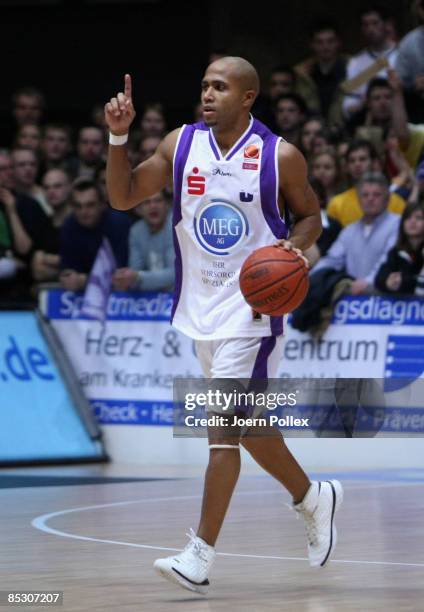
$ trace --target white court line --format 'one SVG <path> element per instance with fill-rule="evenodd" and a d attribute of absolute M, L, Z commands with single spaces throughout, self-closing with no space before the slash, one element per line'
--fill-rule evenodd
<path fill-rule="evenodd" d="M 73 534 L 55 529 L 45 524 L 52 518 L 67 514 L 103 508 L 142 503 L 177 501 L 191 499 L 201 499 L 202 495 L 188 495 L 184 496 L 178 496 L 151 498 L 147 499 L 125 501 L 67 509 L 37 516 L 31 521 L 31 525 L 35 528 L 49 534 L 72 539 L 147 549 L 176 552 L 180 552 L 181 549 L 133 543 L 129 542 L 111 540 Z M 424 563 L 414 563 L 379 561 L 353 560 L 333 559 L 331 563 L 370 565 L 396 566 L 407 567 L 424 567 Z M 307 557 L 294 557 L 229 553 L 216 553 L 221 556 L 243 558 L 270 560 L 301 561 L 308 561 Z M 378 485 L 366 485 L 349 487 L 348 490 L 357 489 L 383 488 L 399 486 L 399 483 L 385 483 Z M 238 492 L 236 496 L 245 495 L 253 495 L 274 494 L 279 492 L 276 490 L 264 490 L 262 491 L 252 491 Z M 422 483 L 404 483 L 410 486 L 422 486 Z"/>

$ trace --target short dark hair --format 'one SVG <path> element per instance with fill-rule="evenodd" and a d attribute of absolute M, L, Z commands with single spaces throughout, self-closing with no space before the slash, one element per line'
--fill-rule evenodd
<path fill-rule="evenodd" d="M 98 184 L 93 180 L 85 178 L 76 178 L 72 185 L 72 195 L 74 192 L 81 193 L 93 189 L 96 191 L 98 197 L 100 202 L 102 201 L 102 195 Z"/>
<path fill-rule="evenodd" d="M 385 5 L 381 2 L 375 2 L 371 3 L 367 2 L 361 8 L 359 12 L 359 17 L 362 21 L 363 16 L 371 13 L 375 13 L 379 15 L 384 22 L 391 16 Z"/>
<path fill-rule="evenodd" d="M 372 93 L 375 89 L 382 88 L 388 89 L 392 91 L 392 88 L 388 80 L 382 77 L 376 77 L 369 82 L 366 92 L 366 98 L 369 99 Z"/>
<path fill-rule="evenodd" d="M 277 110 L 278 105 L 280 101 L 284 101 L 287 100 L 292 102 L 297 105 L 301 113 L 308 116 L 308 107 L 303 97 L 296 93 L 287 93 L 285 94 L 281 94 L 275 101 L 274 106 L 274 110 Z"/>
<path fill-rule="evenodd" d="M 311 121 L 318 121 L 324 129 L 326 126 L 326 121 L 324 117 L 318 113 L 314 112 L 309 114 L 305 122 L 305 124 Z"/>
<path fill-rule="evenodd" d="M 338 26 L 335 22 L 330 19 L 325 19 L 321 18 L 317 19 L 311 23 L 308 29 L 309 37 L 312 39 L 315 35 L 324 31 L 332 31 L 338 36 L 340 36 L 340 30 Z"/>
<path fill-rule="evenodd" d="M 349 145 L 345 156 L 347 160 L 352 153 L 361 149 L 366 149 L 368 152 L 372 160 L 378 159 L 377 151 L 374 145 L 370 141 L 363 139 L 353 139 Z"/>
<path fill-rule="evenodd" d="M 271 69 L 271 74 L 278 73 L 285 73 L 290 74 L 294 81 L 296 81 L 296 73 L 294 69 L 291 65 L 287 64 L 279 64 L 275 66 L 274 66 L 272 70 Z"/>

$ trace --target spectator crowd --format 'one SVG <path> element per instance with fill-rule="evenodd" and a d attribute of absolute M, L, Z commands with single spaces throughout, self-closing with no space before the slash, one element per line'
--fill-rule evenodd
<path fill-rule="evenodd" d="M 328 307 L 342 292 L 354 295 L 376 293 L 424 295 L 424 0 L 414 0 L 412 7 L 418 26 L 401 39 L 384 5 L 369 3 L 359 16 L 363 48 L 351 57 L 342 49 L 342 34 L 332 21 L 321 21 L 310 26 L 310 56 L 294 66 L 276 65 L 255 104 L 252 113 L 276 133 L 300 149 L 308 162 L 311 183 L 321 204 L 323 234 L 306 253 L 310 266 L 311 293 L 294 318 L 294 323 L 300 330 L 323 324 L 316 306 Z M 2 302 L 36 301 L 39 286 L 46 283 L 57 283 L 71 291 L 83 290 L 103 238 L 108 238 L 118 266 L 112 279 L 115 290 L 172 290 L 174 280 L 171 212 L 172 186 L 144 201 L 128 214 L 109 208 L 105 177 L 106 133 L 102 108 L 92 108 L 91 123 L 76 129 L 66 124 L 50 123 L 44 95 L 33 87 L 22 87 L 13 95 L 10 139 L 5 134 L 0 142 L 0 291 Z M 168 129 L 161 103 L 146 105 L 131 132 L 127 150 L 133 167 L 151 156 Z M 193 111 L 193 121 L 201 120 L 198 103 Z"/>

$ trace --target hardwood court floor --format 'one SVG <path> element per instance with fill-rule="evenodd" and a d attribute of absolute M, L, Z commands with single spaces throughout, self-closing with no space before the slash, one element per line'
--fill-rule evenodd
<path fill-rule="evenodd" d="M 192 594 L 162 580 L 152 569 L 154 559 L 171 553 L 160 548 L 181 549 L 186 543 L 185 531 L 197 525 L 202 485 L 201 478 L 64 486 L 13 488 L 0 490 L 0 590 L 64 590 L 64 605 L 59 610 L 74 612 L 97 610 L 102 612 L 135 611 L 211 612 L 220 611 L 306 611 L 310 612 L 387 610 L 416 611 L 424 609 L 424 470 L 338 475 L 345 485 L 345 502 L 337 516 L 339 541 L 334 561 L 324 570 L 310 570 L 305 558 L 306 544 L 302 523 L 285 505 L 290 497 L 268 476 L 241 476 L 218 546 L 219 553 L 212 573 L 210 593 L 205 597 Z M 101 466 L 71 468 L 81 474 L 110 473 L 110 468 Z M 27 606 L 28 610 L 47 609 Z"/>

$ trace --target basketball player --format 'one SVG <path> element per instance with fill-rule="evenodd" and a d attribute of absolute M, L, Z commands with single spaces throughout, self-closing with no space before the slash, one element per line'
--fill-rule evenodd
<path fill-rule="evenodd" d="M 176 285 L 171 324 L 194 339 L 204 375 L 212 379 L 260 379 L 276 377 L 282 353 L 283 318 L 254 314 L 241 295 L 237 280 L 242 263 L 254 249 L 277 242 L 285 248 L 301 251 L 311 246 L 321 232 L 320 208 L 308 182 L 306 161 L 296 148 L 282 140 L 250 115 L 250 109 L 259 91 L 259 80 L 255 68 L 243 58 L 224 57 L 210 64 L 202 80 L 203 122 L 178 128 L 165 137 L 152 157 L 131 170 L 125 145 L 134 114 L 130 75 L 125 75 L 125 89 L 105 105 L 105 117 L 110 130 L 110 142 L 107 165 L 107 186 L 112 207 L 126 211 L 161 190 L 173 179 L 174 189 L 173 223 L 176 257 Z M 336 544 L 335 513 L 342 501 L 342 487 L 338 481 L 311 482 L 288 449 L 280 432 L 274 429 L 270 435 L 241 435 L 236 431 L 224 431 L 225 427 L 208 429 L 210 456 L 205 478 L 201 517 L 197 533 L 191 530 L 189 543 L 181 553 L 156 561 L 154 567 L 164 577 L 191 591 L 205 594 L 209 584 L 208 576 L 216 554 L 214 547 L 239 475 L 241 443 L 260 465 L 280 482 L 293 496 L 293 507 L 304 519 L 307 533 L 309 558 L 311 566 L 325 566 Z M 293 222 L 288 240 L 289 214 Z"/>

